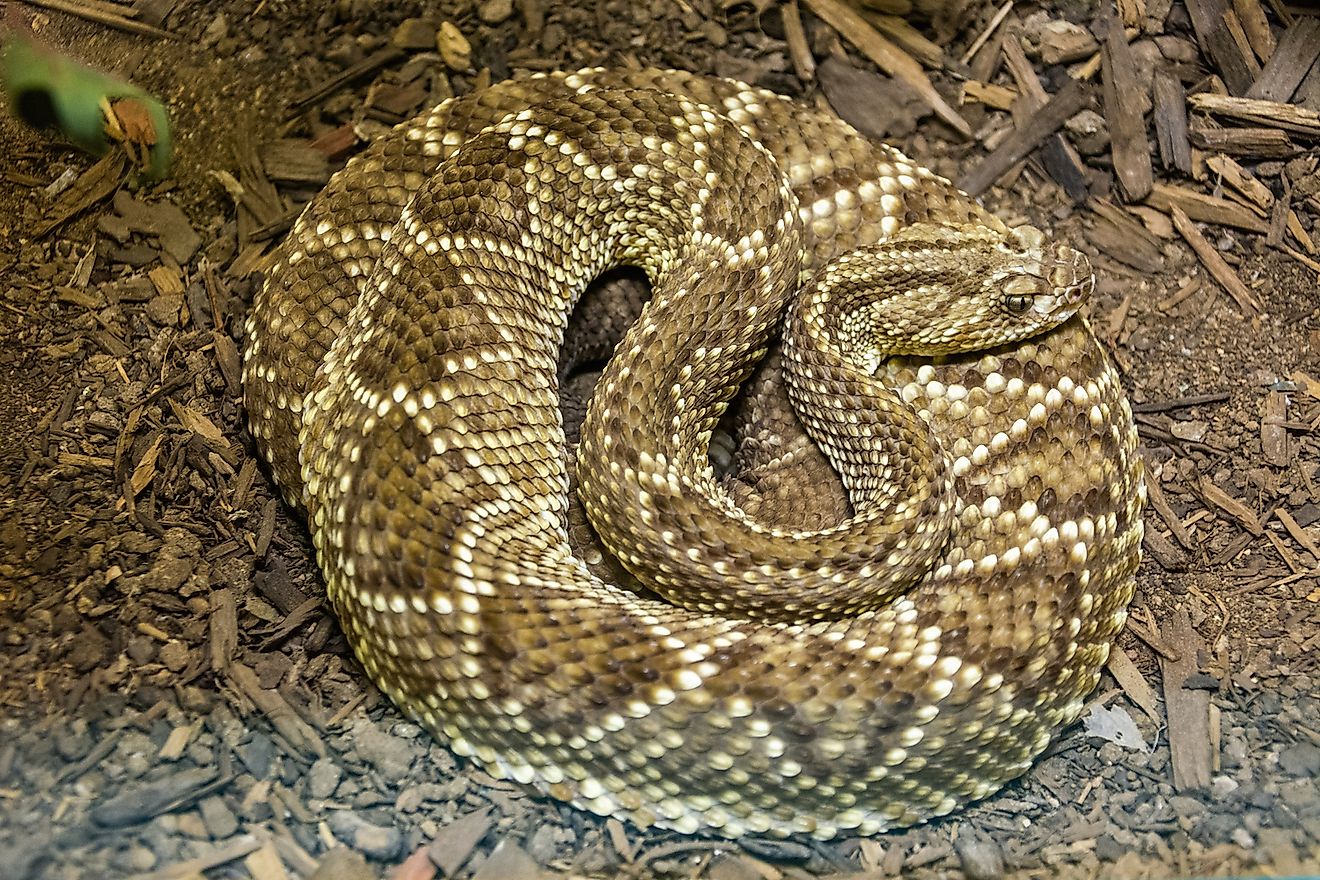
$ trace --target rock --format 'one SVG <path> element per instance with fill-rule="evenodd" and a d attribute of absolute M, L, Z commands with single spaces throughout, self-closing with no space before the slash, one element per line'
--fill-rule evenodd
<path fill-rule="evenodd" d="M 217 840 L 223 840 L 237 833 L 239 825 L 237 818 L 221 796 L 212 796 L 202 800 L 198 805 L 201 818 L 210 837 Z"/>
<path fill-rule="evenodd" d="M 55 734 L 54 738 L 56 750 L 61 757 L 68 762 L 76 761 L 88 753 L 92 746 L 92 740 L 87 731 L 86 722 L 76 721 L 68 725 L 60 727 Z"/>
<path fill-rule="evenodd" d="M 1065 127 L 1072 136 L 1073 143 L 1081 154 L 1088 156 L 1101 154 L 1109 147 L 1110 137 L 1107 125 L 1103 116 L 1094 110 L 1086 109 L 1074 115 L 1065 123 Z"/>
<path fill-rule="evenodd" d="M 1281 800 L 1295 813 L 1320 811 L 1320 789 L 1312 781 L 1300 779 L 1281 783 L 1279 787 Z"/>
<path fill-rule="evenodd" d="M 484 0 L 478 7 L 478 16 L 485 24 L 497 24 L 509 18 L 513 12 L 513 5 L 512 0 Z"/>
<path fill-rule="evenodd" d="M 94 823 L 103 827 L 121 827 L 136 824 L 158 814 L 191 792 L 213 781 L 219 773 L 216 768 L 194 768 L 180 771 L 150 782 L 130 786 L 113 797 L 98 804 L 89 811 L 89 815 Z"/>
<path fill-rule="evenodd" d="M 332 796 L 338 787 L 342 777 L 342 769 L 331 758 L 321 758 L 314 762 L 307 775 L 308 795 L 316 799 L 326 799 Z"/>
<path fill-rule="evenodd" d="M 1320 748 L 1312 743 L 1304 741 L 1294 744 L 1282 750 L 1279 755 L 1279 765 L 1284 772 L 1293 776 L 1320 776 Z"/>
<path fill-rule="evenodd" d="M 1177 815 L 1192 818 L 1198 817 L 1206 812 L 1206 805 L 1198 799 L 1180 795 L 1170 798 L 1170 805 Z"/>
<path fill-rule="evenodd" d="M 103 665 L 109 648 L 108 642 L 97 628 L 90 626 L 84 626 L 80 635 L 73 643 L 68 655 L 68 661 L 78 673 L 86 673 Z"/>
<path fill-rule="evenodd" d="M 1111 862 L 1115 861 L 1126 853 L 1130 851 L 1130 847 L 1123 845 L 1112 834 L 1103 834 L 1096 840 L 1095 854 L 1097 858 L 1103 862 Z"/>
<path fill-rule="evenodd" d="M 473 880 L 533 880 L 541 874 L 538 867 L 528 854 L 515 844 L 507 840 L 502 840 L 473 876 Z"/>
<path fill-rule="evenodd" d="M 434 48 L 436 39 L 436 24 L 420 18 L 407 18 L 396 29 L 392 37 L 392 44 L 399 48 L 407 50 L 424 50 Z"/>
<path fill-rule="evenodd" d="M 1217 799 L 1222 799 L 1235 792 L 1239 787 L 1239 783 L 1232 778 L 1224 775 L 1219 775 L 1212 778 L 1211 791 L 1213 796 Z"/>
<path fill-rule="evenodd" d="M 963 833 L 954 844 L 964 873 L 971 880 L 995 880 L 1003 875 L 1005 870 L 1003 853 L 998 843 L 991 840 Z"/>
<path fill-rule="evenodd" d="M 160 661 L 169 671 L 177 673 L 183 671 L 188 665 L 192 656 L 188 647 L 180 641 L 172 640 L 161 646 L 159 653 Z"/>
<path fill-rule="evenodd" d="M 360 854 L 345 847 L 335 847 L 327 852 L 322 857 L 315 870 L 309 875 L 308 880 L 376 880 L 377 875 Z"/>
<path fill-rule="evenodd" d="M 264 779 L 269 774 L 275 751 L 274 745 L 271 739 L 259 731 L 253 731 L 250 740 L 239 745 L 236 749 L 239 759 L 257 779 Z"/>
<path fill-rule="evenodd" d="M 337 838 L 368 857 L 381 861 L 392 860 L 398 856 L 403 846 L 403 835 L 397 828 L 380 826 L 372 823 L 352 811 L 336 811 L 329 814 L 328 823 L 331 830 Z"/>
<path fill-rule="evenodd" d="M 357 753 L 385 778 L 391 780 L 405 779 L 420 756 L 420 751 L 412 741 L 397 737 L 367 722 L 358 726 L 353 739 Z"/>
<path fill-rule="evenodd" d="M 178 325 L 184 298 L 182 294 L 160 294 L 149 300 L 144 307 L 144 312 L 150 321 L 160 327 L 174 327 Z"/>

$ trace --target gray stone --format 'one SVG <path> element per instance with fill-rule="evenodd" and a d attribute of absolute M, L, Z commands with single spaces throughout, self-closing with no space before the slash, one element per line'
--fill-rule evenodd
<path fill-rule="evenodd" d="M 237 833 L 239 825 L 238 819 L 230 809 L 224 799 L 219 796 L 211 796 L 200 801 L 198 805 L 202 821 L 211 839 L 223 840 Z"/>
<path fill-rule="evenodd" d="M 332 796 L 338 787 L 342 777 L 342 770 L 331 758 L 322 758 L 314 762 L 307 776 L 308 793 L 310 797 L 318 799 L 326 799 Z"/>
<path fill-rule="evenodd" d="M 420 751 L 413 741 L 394 736 L 373 725 L 365 724 L 359 727 L 355 734 L 353 741 L 357 753 L 387 780 L 396 781 L 407 777 L 411 769 L 420 757 Z"/>
<path fill-rule="evenodd" d="M 1309 742 L 1298 742 L 1282 750 L 1279 755 L 1279 765 L 1284 772 L 1293 776 L 1320 776 L 1320 748 Z"/>
<path fill-rule="evenodd" d="M 1213 778 L 1211 784 L 1211 792 L 1216 799 L 1222 799 L 1228 796 L 1237 790 L 1239 786 L 1238 782 L 1232 778 L 1224 775 L 1218 775 Z"/>
<path fill-rule="evenodd" d="M 1114 862 L 1128 852 L 1130 848 L 1122 844 L 1112 834 L 1103 834 L 1096 841 L 1095 856 L 1103 862 Z"/>
<path fill-rule="evenodd" d="M 955 849 L 959 858 L 963 872 L 971 880 L 995 880 L 1003 875 L 1005 869 L 1003 853 L 997 842 L 967 834 L 962 834 L 955 843 Z"/>
<path fill-rule="evenodd" d="M 351 811 L 335 811 L 328 814 L 328 824 L 335 837 L 354 849 L 376 860 L 387 861 L 396 858 L 402 850 L 403 842 L 403 835 L 397 828 L 379 826 Z"/>

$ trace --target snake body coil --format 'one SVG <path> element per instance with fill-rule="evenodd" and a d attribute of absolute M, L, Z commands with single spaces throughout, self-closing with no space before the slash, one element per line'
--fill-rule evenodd
<path fill-rule="evenodd" d="M 1084 258 L 1029 229 L 1010 230 L 943 180 L 826 115 L 737 83 L 672 72 L 586 72 L 502 83 L 408 121 L 351 163 L 306 210 L 282 248 L 249 317 L 244 385 L 254 435 L 288 501 L 305 509 L 332 604 L 367 674 L 405 711 L 495 776 L 513 779 L 586 809 L 691 833 L 871 834 L 944 814 L 1022 773 L 1058 728 L 1076 718 L 1124 621 L 1139 553 L 1144 492 L 1133 424 L 1117 375 L 1076 308 L 1091 284 Z M 810 532 L 746 515 L 712 471 L 707 448 L 728 403 L 777 334 L 789 304 L 783 355 L 798 416 L 841 475 L 854 508 Z M 575 300 L 600 271 L 624 263 L 644 268 L 655 294 L 617 349 L 588 411 L 577 456 L 581 499 L 606 545 L 652 594 L 602 581 L 570 543 L 568 478 L 556 383 L 559 349 Z M 770 497 L 781 513 L 793 496 Z"/>

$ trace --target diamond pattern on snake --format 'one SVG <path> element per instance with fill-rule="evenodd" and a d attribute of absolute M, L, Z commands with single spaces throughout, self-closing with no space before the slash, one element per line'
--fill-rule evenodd
<path fill-rule="evenodd" d="M 591 70 L 510 81 L 445 103 L 398 127 L 348 164 L 297 220 L 249 314 L 244 382 L 252 432 L 285 498 L 306 515 L 332 606 L 368 676 L 407 714 L 487 771 L 598 814 L 693 833 L 830 837 L 874 834 L 946 814 L 1016 778 L 1079 713 L 1124 622 L 1140 551 L 1144 490 L 1136 434 L 1117 373 L 1079 310 L 1094 285 L 1086 257 L 1031 227 L 1011 228 L 933 173 L 827 114 L 744 84 L 679 72 Z M 619 265 L 640 268 L 653 291 L 607 361 L 570 449 L 560 407 L 561 351 L 574 307 L 595 277 Z M 732 436 L 731 476 L 712 465 L 712 448 Z"/>

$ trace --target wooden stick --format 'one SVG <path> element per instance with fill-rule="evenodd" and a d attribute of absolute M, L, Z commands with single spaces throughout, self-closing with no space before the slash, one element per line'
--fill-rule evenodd
<path fill-rule="evenodd" d="M 967 65 L 1005 19 L 1014 6 L 1015 0 L 1007 0 L 1004 4 L 996 13 L 985 29 L 974 41 L 961 59 L 962 64 Z"/>
<path fill-rule="evenodd" d="M 804 82 L 811 82 L 815 77 L 816 65 L 808 44 L 799 9 L 798 0 L 787 0 L 783 7 L 782 16 L 786 42 L 796 74 Z"/>
<path fill-rule="evenodd" d="M 146 36 L 175 40 L 180 38 L 174 33 L 97 8 L 68 0 L 25 0 L 32 5 L 66 13 L 130 33 Z"/>
<path fill-rule="evenodd" d="M 1193 109 L 1261 126 L 1286 130 L 1313 138 L 1320 138 L 1320 112 L 1305 107 L 1274 101 L 1202 93 L 1189 96 L 1189 103 Z"/>
<path fill-rule="evenodd" d="M 1033 114 L 1000 143 L 998 147 L 976 167 L 959 179 L 957 186 L 973 196 L 984 192 L 1007 171 L 1028 155 L 1042 142 L 1061 127 L 1066 120 L 1090 104 L 1093 98 L 1093 87 L 1076 80 L 1071 80 L 1046 104 Z"/>
<path fill-rule="evenodd" d="M 1126 201 L 1133 202 L 1142 200 L 1151 190 L 1153 182 L 1150 145 L 1147 141 L 1141 103 L 1145 87 L 1139 82 L 1135 59 L 1116 15 L 1109 10 L 1102 21 L 1102 43 L 1104 112 L 1110 128 L 1111 148 L 1116 180 Z"/>
<path fill-rule="evenodd" d="M 1262 309 L 1262 305 L 1251 290 L 1246 287 L 1233 270 L 1199 231 L 1185 212 L 1176 205 L 1170 205 L 1170 211 L 1175 227 L 1192 248 L 1207 270 L 1244 310 L 1257 315 Z"/>
<path fill-rule="evenodd" d="M 1174 205 L 1194 220 L 1239 228 L 1262 234 L 1268 233 L 1269 224 L 1243 205 L 1176 185 L 1156 183 L 1145 203 L 1168 213 Z"/>

